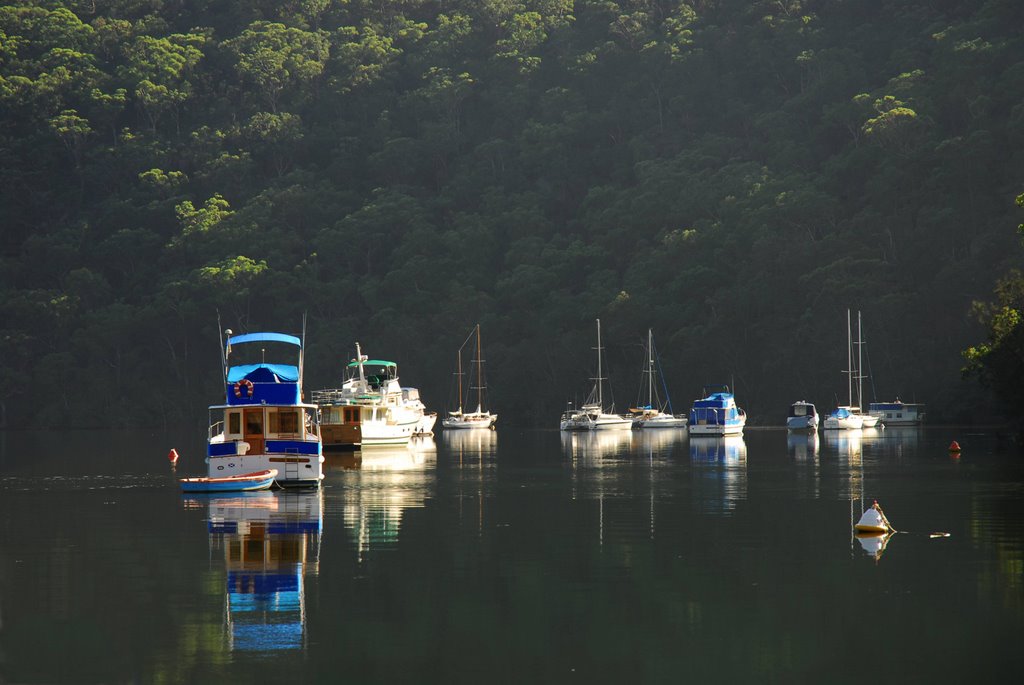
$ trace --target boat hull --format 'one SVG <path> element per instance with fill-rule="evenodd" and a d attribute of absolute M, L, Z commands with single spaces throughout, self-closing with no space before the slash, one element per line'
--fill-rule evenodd
<path fill-rule="evenodd" d="M 414 430 L 413 437 L 425 436 L 429 436 L 433 435 L 433 429 L 435 425 L 437 417 L 436 412 L 430 412 L 423 415 L 417 423 L 416 427 Z"/>
<path fill-rule="evenodd" d="M 725 436 L 742 435 L 744 428 L 745 422 L 734 424 L 690 424 L 689 429 L 690 435 L 719 436 Z"/>
<path fill-rule="evenodd" d="M 818 416 L 800 416 L 798 417 L 787 417 L 787 429 L 792 430 L 815 430 L 818 426 Z"/>
<path fill-rule="evenodd" d="M 299 488 L 318 487 L 324 477 L 322 465 L 325 459 L 318 448 L 317 453 L 307 455 L 282 453 L 278 454 L 269 454 L 222 456 L 212 456 L 207 458 L 209 478 L 216 479 L 227 477 L 235 477 L 259 471 L 277 470 L 275 481 L 282 487 L 295 487 Z"/>
<path fill-rule="evenodd" d="M 497 419 L 497 415 L 486 414 L 481 416 L 452 416 L 442 420 L 442 426 L 446 429 L 462 430 L 475 429 L 490 429 L 495 423 Z"/>
<path fill-rule="evenodd" d="M 823 425 L 824 430 L 860 430 L 863 426 L 863 421 L 858 417 L 854 416 L 850 416 L 843 418 L 829 416 L 825 421 Z"/>
<path fill-rule="evenodd" d="M 226 492 L 255 491 L 269 489 L 273 484 L 278 473 L 275 468 L 261 471 L 225 477 L 201 477 L 180 479 L 179 483 L 183 492 L 195 493 L 200 492 Z"/>
<path fill-rule="evenodd" d="M 624 417 L 616 415 L 600 415 L 587 424 L 586 429 L 593 431 L 628 430 L 632 429 L 632 422 L 628 419 Z"/>
<path fill-rule="evenodd" d="M 633 426 L 639 429 L 676 428 L 685 428 L 688 423 L 687 418 L 663 415 L 663 416 L 648 418 L 642 418 L 634 420 Z"/>

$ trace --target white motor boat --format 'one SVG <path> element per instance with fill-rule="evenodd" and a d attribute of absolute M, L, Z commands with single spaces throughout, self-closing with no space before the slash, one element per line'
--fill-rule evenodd
<path fill-rule="evenodd" d="M 790 430 L 817 430 L 819 423 L 819 417 L 814 404 L 803 401 L 799 401 L 792 404 L 787 419 L 787 428 Z"/>
<path fill-rule="evenodd" d="M 432 423 L 418 394 L 414 388 L 402 388 L 399 382 L 396 362 L 372 359 L 361 353 L 361 346 L 356 342 L 357 355 L 346 367 L 347 376 L 341 388 L 313 391 L 313 400 L 320 408 L 323 441 L 325 450 L 392 445 L 406 445 L 414 434 L 422 433 L 428 424 L 432 427 Z"/>

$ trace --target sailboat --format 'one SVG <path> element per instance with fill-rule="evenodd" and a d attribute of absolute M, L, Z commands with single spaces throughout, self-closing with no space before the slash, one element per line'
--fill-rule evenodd
<path fill-rule="evenodd" d="M 853 391 L 852 379 L 854 375 L 852 349 L 852 340 L 850 318 L 850 310 L 847 309 L 848 369 L 842 373 L 847 374 L 848 382 L 848 393 L 849 401 L 848 405 L 841 405 L 831 412 L 822 425 L 825 430 L 857 430 L 863 428 L 863 419 L 857 413 L 852 401 Z"/>
<path fill-rule="evenodd" d="M 444 429 L 483 429 L 492 428 L 498 416 L 484 409 L 484 397 L 485 385 L 483 375 L 483 365 L 480 327 L 478 323 L 474 330 L 460 348 L 458 355 L 458 364 L 457 368 L 459 404 L 458 410 L 449 413 L 442 423 Z M 462 350 L 474 334 L 476 338 L 476 358 L 473 362 L 476 369 L 475 376 L 471 376 L 470 392 L 476 389 L 477 401 L 476 411 L 470 412 L 463 412 L 462 361 Z"/>
<path fill-rule="evenodd" d="M 687 417 L 683 415 L 673 415 L 671 411 L 671 403 L 667 396 L 666 389 L 666 404 L 661 404 L 654 382 L 655 372 L 655 353 L 652 330 L 649 329 L 646 350 L 646 369 L 647 405 L 629 409 L 633 416 L 632 423 L 634 428 L 644 429 L 651 428 L 679 428 L 687 426 Z M 661 375 L 662 384 L 665 380 Z"/>
<path fill-rule="evenodd" d="M 879 424 L 879 417 L 863 411 L 863 390 L 862 383 L 865 376 L 863 372 L 863 357 L 862 350 L 864 343 L 862 333 L 861 311 L 858 311 L 858 338 L 856 343 L 858 352 L 857 377 L 858 382 L 857 387 L 857 393 L 858 401 L 857 405 L 853 408 L 857 416 L 862 418 L 862 428 L 873 428 Z"/>
<path fill-rule="evenodd" d="M 604 410 L 603 401 L 603 383 L 605 379 L 602 375 L 602 350 L 600 334 L 600 319 L 597 319 L 597 377 L 593 379 L 595 383 L 587 403 L 577 410 L 571 410 L 563 413 L 560 422 L 560 430 L 629 430 L 632 426 L 631 419 Z"/>

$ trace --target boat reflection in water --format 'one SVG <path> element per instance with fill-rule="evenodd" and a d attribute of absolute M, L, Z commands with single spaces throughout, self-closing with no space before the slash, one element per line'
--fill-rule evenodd
<path fill-rule="evenodd" d="M 261 492 L 189 497 L 189 505 L 208 506 L 208 527 L 210 550 L 222 552 L 226 571 L 225 631 L 231 651 L 254 651 L 261 652 L 304 649 L 306 645 L 305 578 L 318 576 L 322 518 L 323 490 L 304 492 Z"/>
<path fill-rule="evenodd" d="M 570 457 L 575 461 L 580 460 L 591 463 L 598 464 L 603 460 L 615 457 L 628 458 L 634 435 L 634 431 L 608 430 L 599 430 L 595 431 L 561 431 L 563 455 Z"/>
<path fill-rule="evenodd" d="M 825 431 L 825 445 L 828 451 L 838 457 L 841 463 L 859 464 L 861 460 L 864 429 L 857 429 L 844 431 Z"/>
<path fill-rule="evenodd" d="M 657 430 L 638 430 L 632 438 L 632 445 L 635 450 L 648 457 L 667 456 L 676 449 L 681 448 L 687 437 L 687 430 L 684 426 L 677 428 L 661 428 Z"/>
<path fill-rule="evenodd" d="M 797 465 L 796 474 L 802 490 L 812 499 L 817 499 L 820 494 L 820 438 L 817 431 L 810 432 L 802 431 L 787 431 L 787 449 Z"/>
<path fill-rule="evenodd" d="M 728 514 L 735 509 L 737 503 L 747 498 L 747 483 L 746 462 L 747 448 L 743 436 L 708 437 L 691 435 L 689 440 L 690 454 L 698 506 L 701 512 L 715 514 Z"/>
<path fill-rule="evenodd" d="M 409 510 L 424 507 L 436 482 L 436 444 L 431 437 L 412 439 L 407 446 L 377 447 L 362 452 L 358 468 L 345 473 L 343 500 L 343 519 L 346 530 L 353 538 L 358 551 L 358 561 L 363 561 L 364 555 L 372 550 L 383 551 L 393 547 L 397 544 L 403 519 Z"/>
<path fill-rule="evenodd" d="M 444 430 L 443 439 L 450 452 L 457 457 L 456 462 L 465 457 L 487 457 L 494 456 L 497 448 L 497 431 L 493 430 Z"/>
<path fill-rule="evenodd" d="M 820 438 L 818 432 L 792 431 L 787 431 L 787 449 L 797 462 L 817 461 L 818 453 L 820 445 Z"/>

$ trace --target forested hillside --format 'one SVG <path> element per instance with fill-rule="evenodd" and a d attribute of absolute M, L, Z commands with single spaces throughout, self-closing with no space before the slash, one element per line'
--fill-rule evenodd
<path fill-rule="evenodd" d="M 641 341 L 653 327 L 676 409 L 686 408 L 704 383 L 733 382 L 752 423 L 781 424 L 789 402 L 803 398 L 828 408 L 845 389 L 846 309 L 862 310 L 873 384 L 880 398 L 927 401 L 933 419 L 988 419 L 977 410 L 982 391 L 961 378 L 961 351 L 985 336 L 970 314 L 972 300 L 988 299 L 999 277 L 1024 262 L 1016 231 L 1024 170 L 1024 3 L 1019 0 L 375 0 L 71 0 L 8 3 L 0 9 L 0 398 L 7 425 L 155 425 L 205 419 L 204 406 L 220 400 L 217 318 L 237 332 L 271 329 L 297 334 L 308 311 L 307 388 L 335 385 L 357 339 L 369 355 L 398 360 L 404 384 L 419 386 L 432 409 L 443 409 L 458 348 L 475 322 L 481 323 L 493 406 L 507 424 L 554 426 L 567 399 L 584 399 L 593 371 L 594 319 L 600 316 L 619 410 L 634 399 L 641 375 Z"/>

